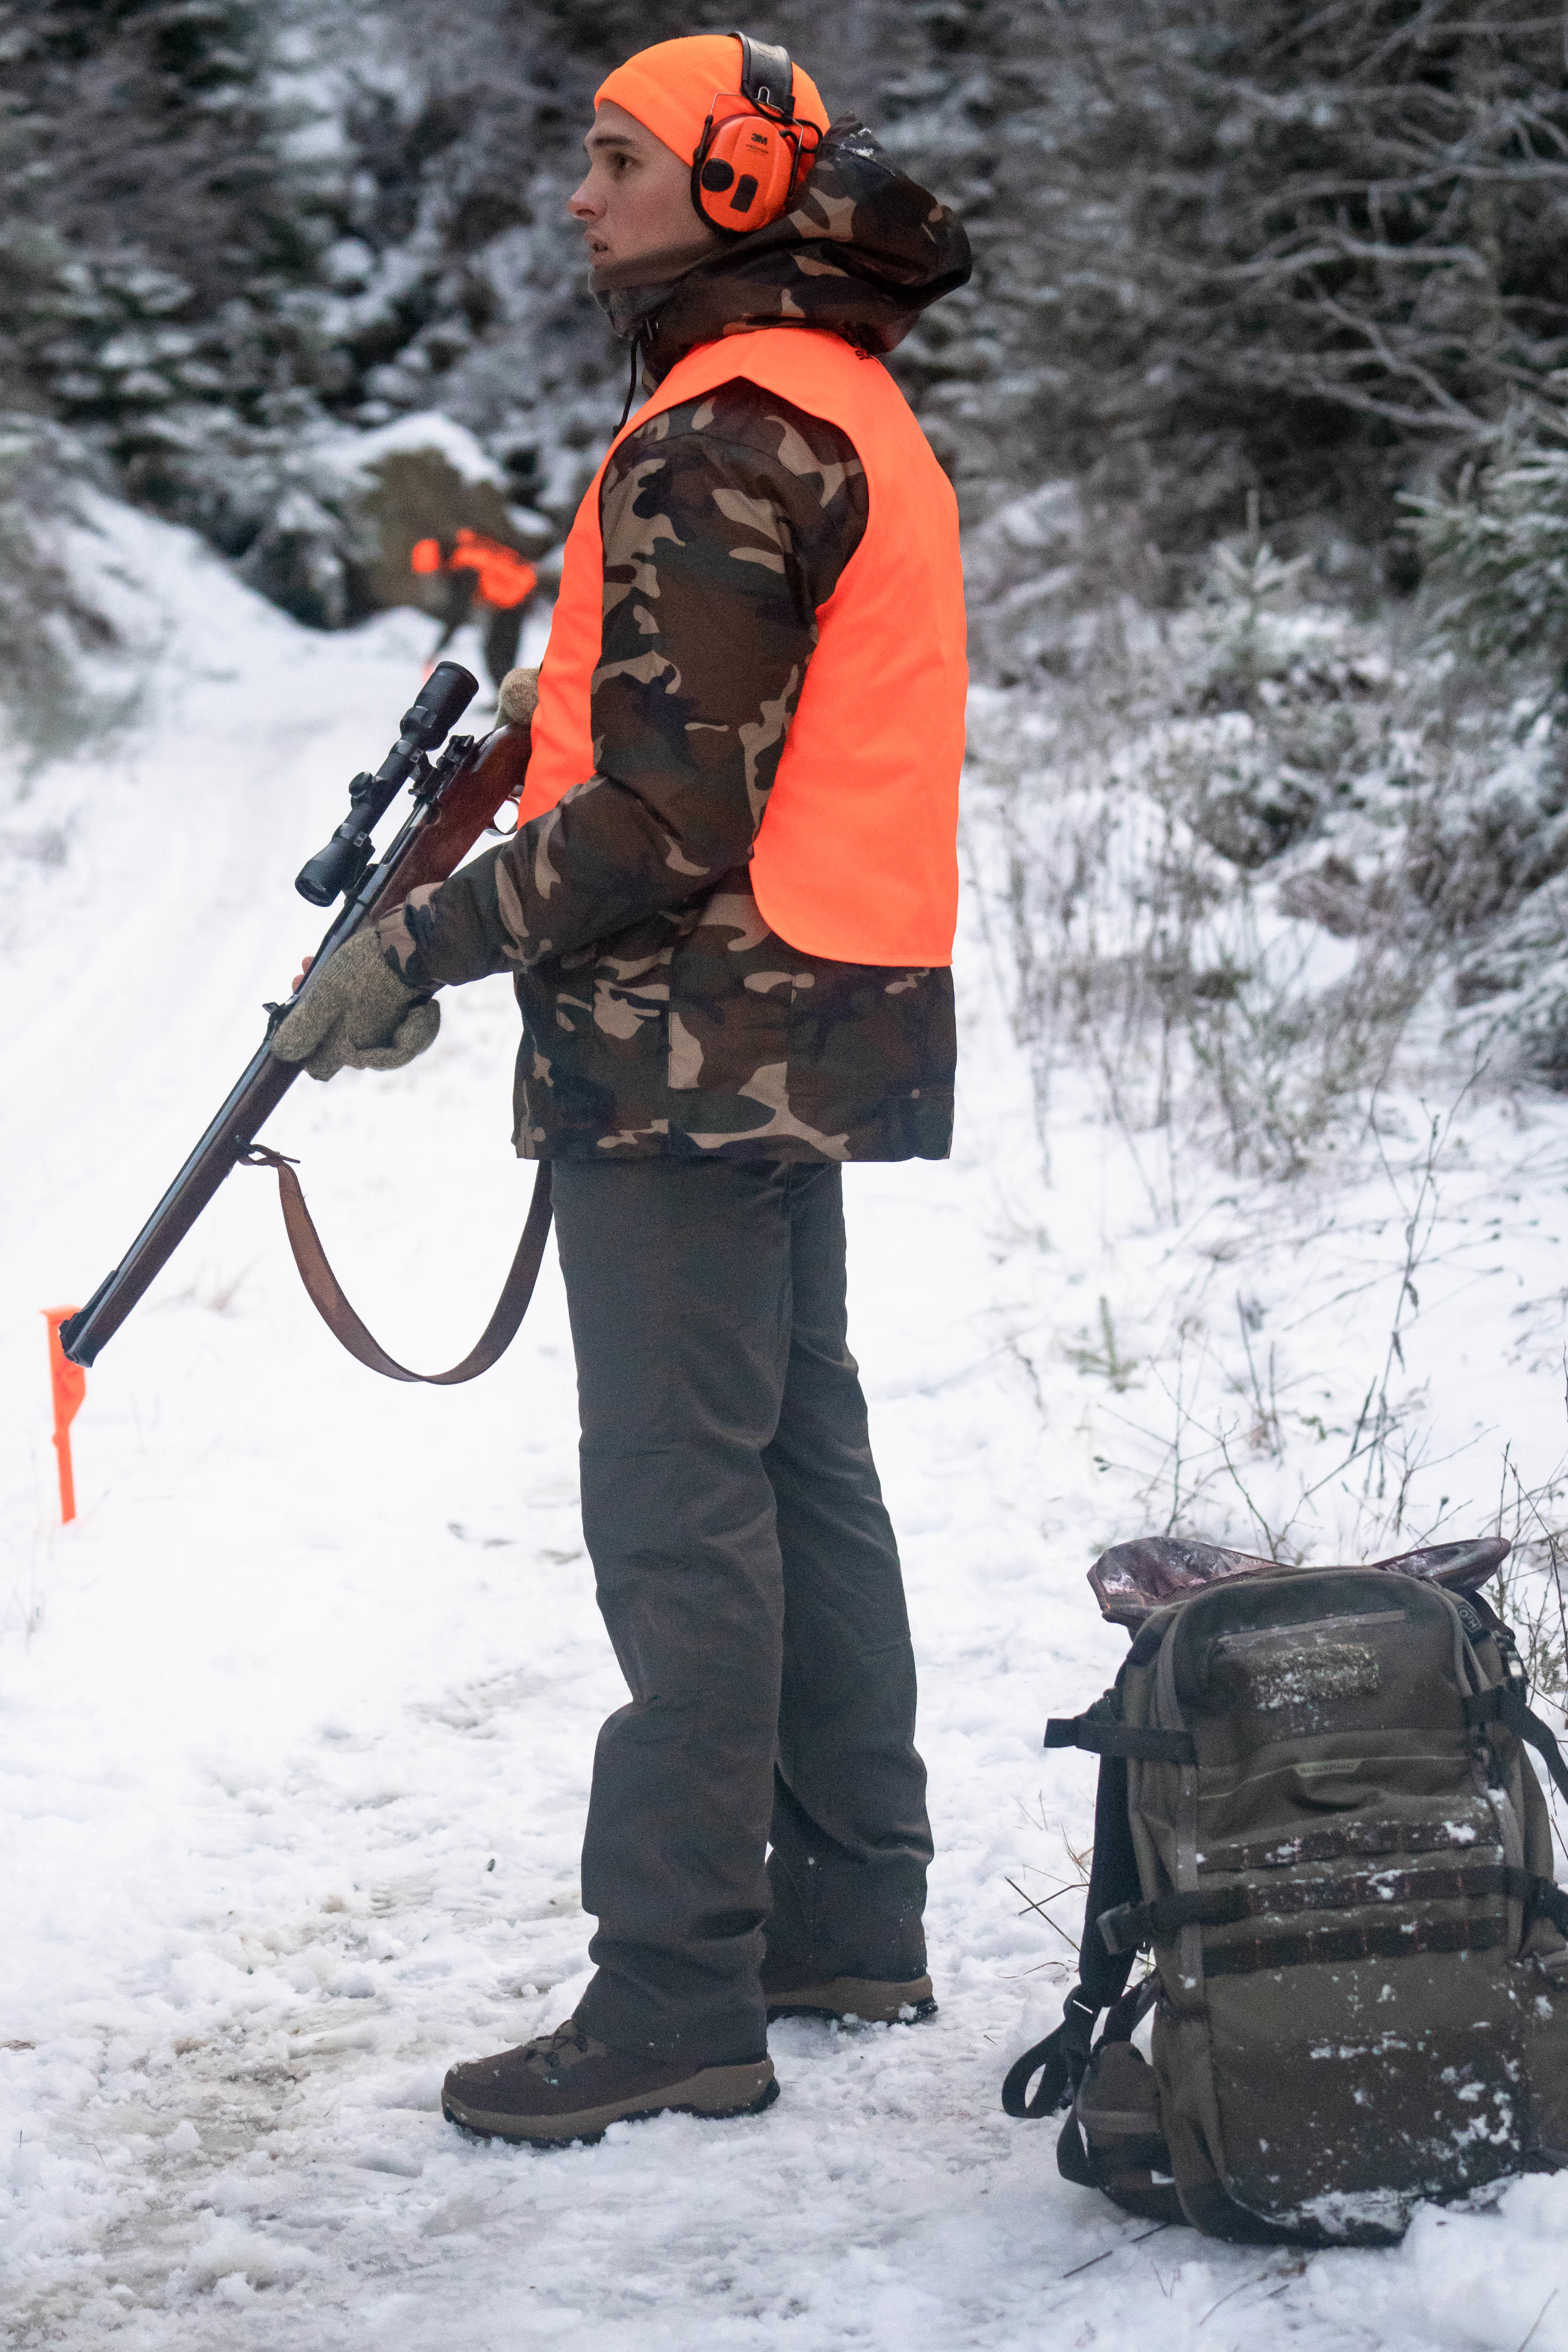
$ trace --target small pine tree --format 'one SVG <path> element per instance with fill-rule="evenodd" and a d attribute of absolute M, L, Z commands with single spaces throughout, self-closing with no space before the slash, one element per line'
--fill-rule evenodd
<path fill-rule="evenodd" d="M 1502 437 L 1484 465 L 1466 467 L 1453 490 L 1407 494 L 1403 500 L 1426 562 L 1434 635 L 1480 666 L 1511 658 L 1562 673 L 1568 663 L 1568 435 L 1521 423 Z"/>

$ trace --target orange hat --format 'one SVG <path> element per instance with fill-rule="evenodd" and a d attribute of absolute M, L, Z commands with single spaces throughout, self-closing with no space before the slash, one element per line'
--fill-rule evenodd
<path fill-rule="evenodd" d="M 666 41 L 642 50 L 615 70 L 596 89 L 595 105 L 608 101 L 623 108 L 685 161 L 694 160 L 716 94 L 739 96 L 741 86 L 740 40 L 734 35 L 700 35 Z M 816 84 L 796 62 L 794 68 L 795 118 L 826 133 L 829 121 Z"/>

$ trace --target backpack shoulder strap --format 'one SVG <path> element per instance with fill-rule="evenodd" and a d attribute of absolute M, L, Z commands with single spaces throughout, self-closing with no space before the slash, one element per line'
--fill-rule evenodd
<path fill-rule="evenodd" d="M 1009 2071 L 1003 2086 L 1003 2109 L 1015 2117 L 1038 2119 L 1070 2103 L 1089 2059 L 1096 2020 L 1125 1990 L 1132 1965 L 1133 1952 L 1111 1953 L 1093 1927 L 1104 1912 L 1139 1900 L 1142 1891 L 1128 1809 L 1127 1749 L 1116 1738 L 1166 1738 L 1170 1735 L 1135 1732 L 1120 1722 L 1120 1697 L 1112 1691 L 1065 1727 L 1090 1735 L 1071 1740 L 1051 1735 L 1065 1729 L 1059 1721 L 1047 1727 L 1047 1746 L 1079 1745 L 1101 1755 L 1096 1801 L 1093 1851 L 1085 1908 L 1085 1927 L 1079 1952 L 1080 1979 L 1067 1997 L 1063 2023 L 1020 2057 Z M 1041 2077 L 1032 2097 L 1028 2086 L 1036 2074 Z"/>
<path fill-rule="evenodd" d="M 1531 1710 L 1521 1689 L 1507 1682 L 1463 1701 L 1466 1723 L 1477 1728 L 1499 1722 L 1517 1738 L 1529 1744 L 1540 1754 L 1558 1790 L 1568 1798 L 1568 1769 L 1554 1734 L 1544 1721 Z"/>

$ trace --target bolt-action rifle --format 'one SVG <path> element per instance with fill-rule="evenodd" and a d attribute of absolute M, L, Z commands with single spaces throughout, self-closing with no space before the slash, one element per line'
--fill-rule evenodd
<path fill-rule="evenodd" d="M 384 1354 L 343 1298 L 316 1235 L 290 1163 L 255 1140 L 292 1085 L 302 1066 L 274 1057 L 268 1042 L 280 1022 L 314 987 L 331 955 L 363 925 L 392 910 L 417 887 L 445 880 L 523 785 L 531 747 L 528 722 L 504 724 L 481 740 L 452 735 L 438 758 L 432 758 L 478 690 L 477 680 L 463 667 L 440 662 L 402 719 L 398 740 L 376 771 L 353 779 L 348 815 L 326 845 L 300 872 L 295 888 L 318 908 L 342 901 L 302 982 L 286 1003 L 268 1004 L 266 1037 L 123 1258 L 83 1307 L 59 1328 L 62 1351 L 73 1362 L 89 1367 L 119 1328 L 232 1170 L 242 1162 L 273 1167 L 279 1174 L 289 1237 L 308 1291 L 340 1341 L 371 1368 L 403 1380 L 420 1380 Z M 433 1377 L 442 1383 L 472 1377 L 496 1360 L 515 1332 L 532 1288 L 550 1222 L 548 1164 L 544 1163 L 506 1290 L 478 1348 L 453 1371 Z M 371 839 L 374 828 L 405 784 L 413 803 L 386 851 L 377 857 Z"/>

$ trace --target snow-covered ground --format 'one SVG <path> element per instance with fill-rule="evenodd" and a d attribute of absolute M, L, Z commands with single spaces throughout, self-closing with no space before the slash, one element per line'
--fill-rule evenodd
<path fill-rule="evenodd" d="M 45 777 L 0 817 L 5 1255 L 0 1307 L 5 1570 L 0 1591 L 2 2315 L 10 2343 L 146 2352 L 551 2346 L 560 2352 L 942 2352 L 1060 2346 L 1489 2347 L 1568 2352 L 1568 2179 L 1526 2179 L 1484 2212 L 1424 2212 L 1399 2251 L 1296 2256 L 1154 2231 L 1057 2177 L 1053 2126 L 1008 2122 L 997 2097 L 1006 2063 L 1055 2021 L 1079 1924 L 1073 1855 L 1087 1844 L 1092 1766 L 1039 1753 L 1043 1721 L 1097 1693 L 1121 1654 L 1082 1580 L 1099 1549 L 1173 1517 L 1259 1544 L 1259 1517 L 1307 1556 L 1476 1529 L 1531 1514 L 1563 1454 L 1568 1106 L 1465 1093 L 1438 1060 L 1320 1176 L 1282 1186 L 1186 1167 L 1173 1213 L 1149 1144 L 1104 1123 L 1088 1076 L 1060 1073 L 1046 1180 L 1026 1083 L 973 920 L 960 965 L 966 1075 L 954 1160 L 849 1171 L 854 1332 L 911 1590 L 938 1852 L 930 1923 L 942 2014 L 918 2030 L 774 2029 L 783 2100 L 755 2121 L 622 2125 L 598 2148 L 536 2153 L 464 2143 L 437 2112 L 445 2066 L 558 2022 L 584 1980 L 575 1859 L 595 1726 L 623 1694 L 595 1614 L 575 1511 L 571 1352 L 553 1272 L 503 1368 L 458 1393 L 378 1382 L 337 1350 L 296 1285 L 268 1175 L 239 1171 L 94 1372 L 75 1436 L 80 1519 L 58 1528 L 40 1307 L 84 1298 L 121 1249 L 252 1046 L 313 927 L 290 878 L 338 817 L 346 777 L 382 751 L 417 677 L 428 625 L 402 614 L 349 637 L 313 638 L 249 596 L 181 533 L 107 513 L 93 567 L 112 567 L 144 694 L 114 748 Z M 439 1046 L 406 1074 L 296 1087 L 268 1133 L 293 1153 L 349 1295 L 405 1361 L 450 1362 L 481 1324 L 514 1242 L 527 1184 L 508 1147 L 511 1002 L 500 982 L 449 997 Z M 1383 1444 L 1364 1450 L 1363 1398 L 1384 1381 Z"/>

